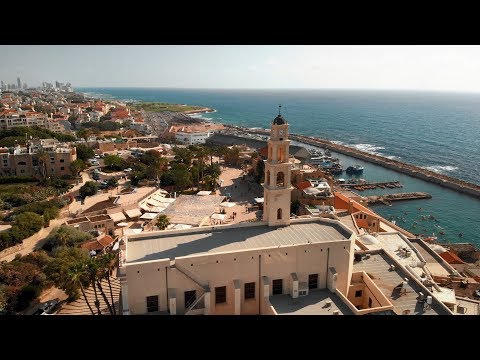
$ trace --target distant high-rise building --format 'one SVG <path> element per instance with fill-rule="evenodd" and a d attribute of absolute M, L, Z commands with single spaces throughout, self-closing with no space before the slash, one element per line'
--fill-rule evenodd
<path fill-rule="evenodd" d="M 56 88 L 60 88 L 61 87 L 61 83 L 57 81 L 55 81 L 55 86 Z"/>
<path fill-rule="evenodd" d="M 23 89 L 27 89 L 27 83 L 23 83 Z"/>
<path fill-rule="evenodd" d="M 2 91 L 6 90 L 6 87 L 4 82 L 2 80 L 0 83 L 0 87 Z"/>
<path fill-rule="evenodd" d="M 21 89 L 22 87 L 22 83 L 20 77 L 17 77 L 17 89 Z"/>

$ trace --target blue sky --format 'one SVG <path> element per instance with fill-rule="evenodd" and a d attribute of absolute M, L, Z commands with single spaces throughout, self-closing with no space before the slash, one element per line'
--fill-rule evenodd
<path fill-rule="evenodd" d="M 403 89 L 426 90 L 480 91 L 480 46 L 312 46 L 227 45 L 205 46 L 124 45 L 66 46 L 0 46 L 0 79 L 11 84 L 19 76 L 30 85 L 39 85 L 43 81 L 71 82 L 74 87 L 106 87 L 110 86 L 141 87 L 217 88 L 341 88 L 364 89 Z"/>

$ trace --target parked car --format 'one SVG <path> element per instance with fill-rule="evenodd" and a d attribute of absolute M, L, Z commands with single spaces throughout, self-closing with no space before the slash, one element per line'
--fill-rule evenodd
<path fill-rule="evenodd" d="M 52 300 L 47 302 L 45 307 L 44 310 L 44 314 L 41 315 L 49 315 L 55 312 L 56 308 L 57 308 L 58 302 L 57 300 Z"/>

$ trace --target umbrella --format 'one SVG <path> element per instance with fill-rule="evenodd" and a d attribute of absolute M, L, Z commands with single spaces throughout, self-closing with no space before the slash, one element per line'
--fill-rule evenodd
<path fill-rule="evenodd" d="M 121 222 L 117 224 L 117 226 L 124 227 L 128 226 L 128 223 L 122 222 Z"/>
<path fill-rule="evenodd" d="M 141 219 L 150 219 L 150 220 L 155 218 L 159 214 L 155 213 L 147 213 L 143 214 L 140 218 Z"/>

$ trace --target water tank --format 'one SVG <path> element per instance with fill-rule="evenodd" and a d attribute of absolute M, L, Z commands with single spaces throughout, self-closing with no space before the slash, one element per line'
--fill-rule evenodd
<path fill-rule="evenodd" d="M 430 305 L 431 305 L 433 300 L 432 298 L 433 297 L 429 295 L 428 297 L 427 295 L 427 304 Z"/>

